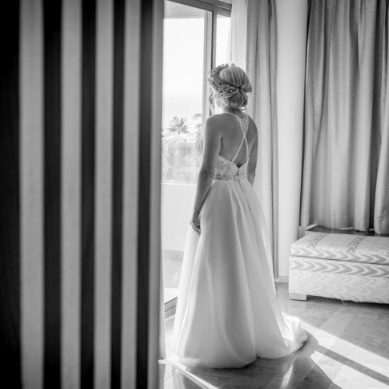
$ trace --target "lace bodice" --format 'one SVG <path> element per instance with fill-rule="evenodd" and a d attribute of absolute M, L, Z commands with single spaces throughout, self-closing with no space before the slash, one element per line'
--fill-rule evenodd
<path fill-rule="evenodd" d="M 248 177 L 247 176 L 247 160 L 243 165 L 239 167 L 233 162 L 229 160 L 221 155 L 219 155 L 216 164 L 215 174 L 214 179 L 219 180 L 236 180 Z"/>
<path fill-rule="evenodd" d="M 216 164 L 214 179 L 217 180 L 239 180 L 247 177 L 247 167 L 249 156 L 249 150 L 246 135 L 248 128 L 248 124 L 249 122 L 247 114 L 243 119 L 233 114 L 237 119 L 242 132 L 242 139 L 240 144 L 232 160 L 230 160 L 219 154 Z M 243 145 L 245 143 L 246 151 L 246 160 L 239 168 L 236 164 L 235 161 Z"/>

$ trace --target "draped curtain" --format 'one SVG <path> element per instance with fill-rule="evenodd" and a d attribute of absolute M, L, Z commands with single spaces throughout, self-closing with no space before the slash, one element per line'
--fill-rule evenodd
<path fill-rule="evenodd" d="M 0 38 L 2 48 L 0 102 L 1 237 L 0 300 L 0 357 L 3 362 L 2 379 L 11 388 L 87 388 L 100 387 L 129 388 L 158 387 L 158 344 L 160 303 L 160 135 L 161 110 L 163 2 L 159 0 L 13 0 L 4 4 Z"/>
<path fill-rule="evenodd" d="M 231 62 L 245 70 L 246 70 L 247 27 L 247 0 L 233 0 L 231 10 L 231 19 L 229 35 L 227 55 L 230 62 Z"/>
<path fill-rule="evenodd" d="M 389 234 L 389 53 L 388 0 L 311 0 L 309 4 L 309 20 L 307 42 L 305 112 L 301 226 L 315 223 L 332 228 L 352 227 L 363 231 L 373 227 L 378 234 Z"/>
<path fill-rule="evenodd" d="M 273 262 L 274 275 L 278 278 L 278 256 L 277 252 L 278 244 L 278 202 L 277 141 L 277 120 L 276 97 L 276 23 L 275 0 L 247 0 L 247 33 L 246 56 L 246 71 L 253 85 L 253 91 L 250 97 L 247 111 L 258 126 L 258 158 L 254 188 L 260 200 L 268 227 L 266 239 L 270 250 Z"/>

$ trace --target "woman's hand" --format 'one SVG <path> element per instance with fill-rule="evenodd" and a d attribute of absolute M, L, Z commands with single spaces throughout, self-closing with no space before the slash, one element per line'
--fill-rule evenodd
<path fill-rule="evenodd" d="M 201 233 L 200 224 L 200 220 L 199 216 L 200 212 L 198 211 L 194 211 L 191 219 L 190 223 L 193 229 L 199 234 Z"/>

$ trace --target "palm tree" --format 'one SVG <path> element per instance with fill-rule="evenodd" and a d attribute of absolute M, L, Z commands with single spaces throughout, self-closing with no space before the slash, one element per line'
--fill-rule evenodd
<path fill-rule="evenodd" d="M 195 146 L 199 157 L 201 155 L 203 151 L 204 138 L 203 131 L 202 114 L 199 113 L 194 115 L 193 120 L 197 121 L 197 122 L 194 127 L 196 136 L 195 142 Z"/>
<path fill-rule="evenodd" d="M 167 128 L 168 131 L 172 133 L 176 133 L 178 135 L 188 133 L 188 129 L 187 120 L 186 118 L 179 118 L 176 116 L 174 116 Z"/>

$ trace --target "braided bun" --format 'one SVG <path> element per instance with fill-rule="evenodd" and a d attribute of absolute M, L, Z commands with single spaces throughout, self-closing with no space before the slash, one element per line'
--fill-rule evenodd
<path fill-rule="evenodd" d="M 248 93 L 252 91 L 252 86 L 245 72 L 240 68 L 232 64 L 230 65 L 221 65 L 215 68 L 210 72 L 210 76 L 208 80 L 212 89 L 212 93 L 211 98 L 214 97 L 218 98 L 222 104 L 231 108 L 236 108 L 243 109 L 247 106 L 248 100 L 247 92 Z"/>

